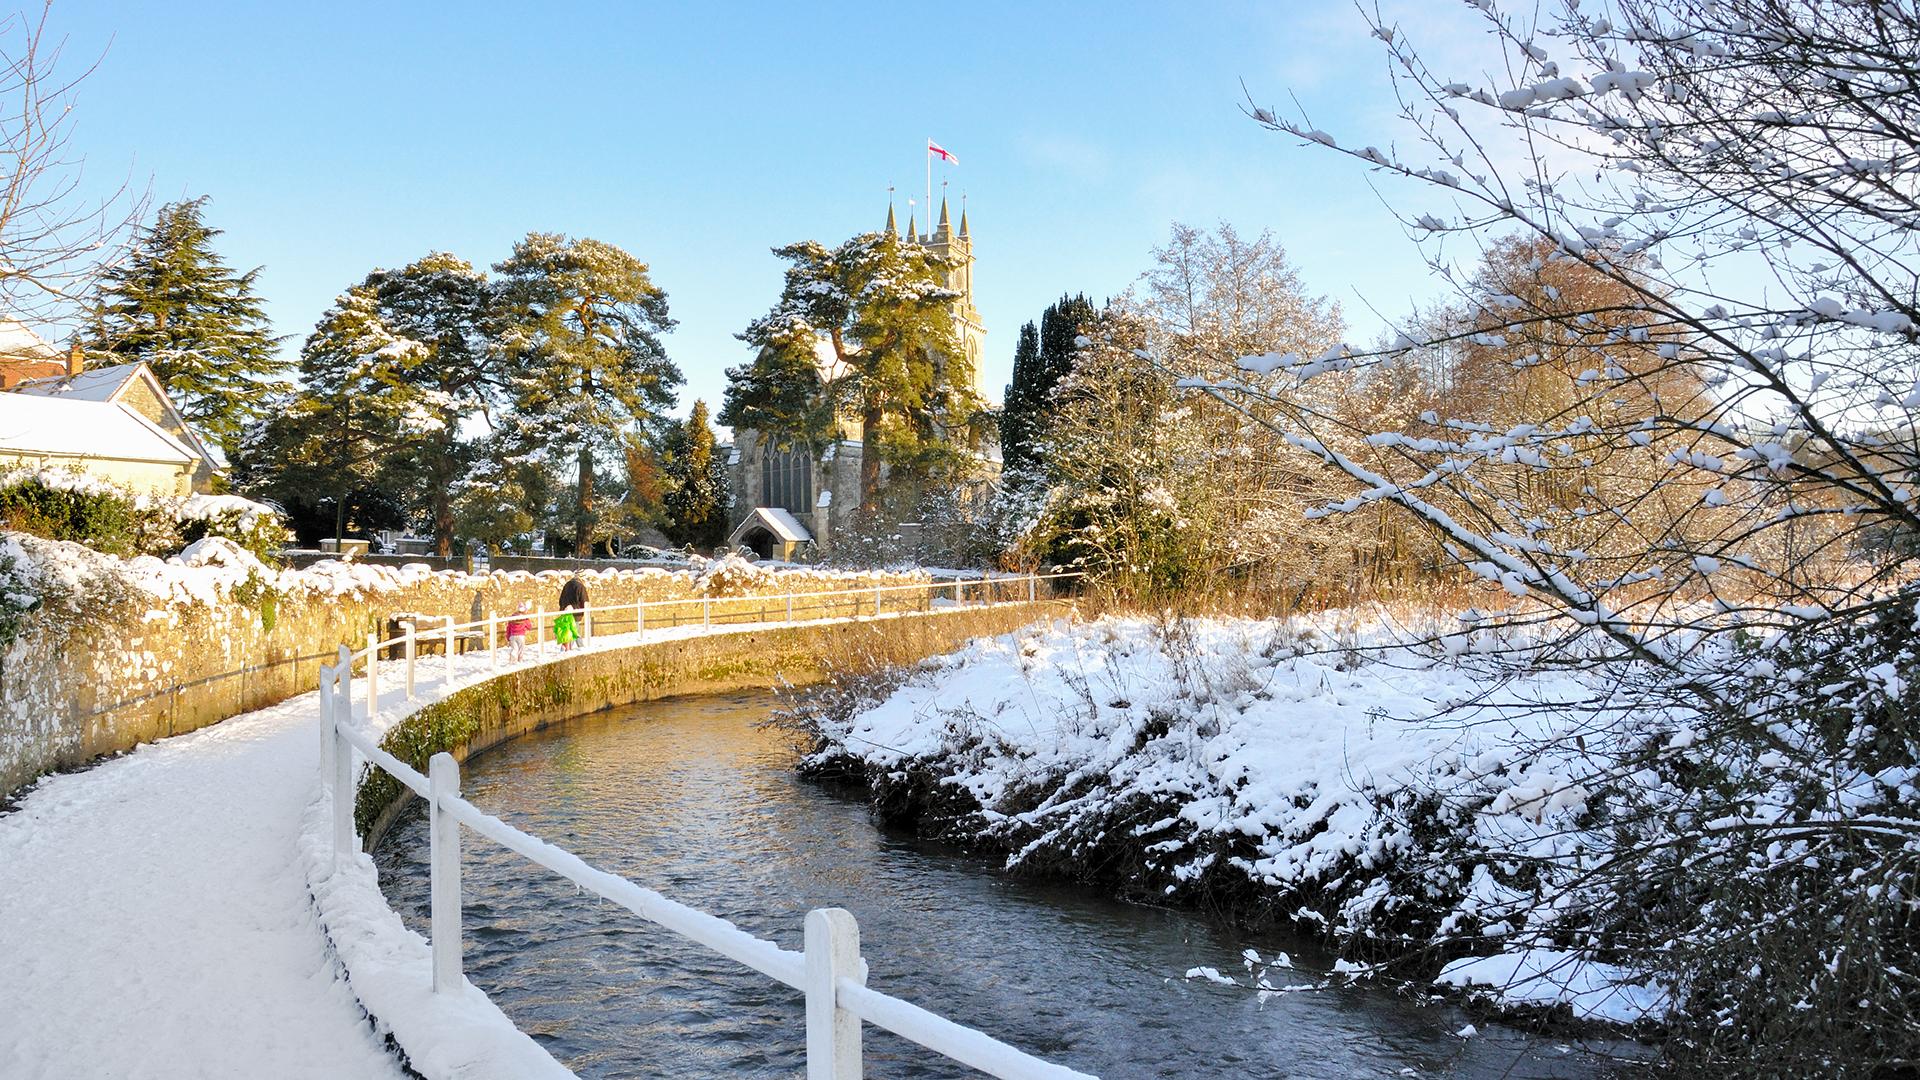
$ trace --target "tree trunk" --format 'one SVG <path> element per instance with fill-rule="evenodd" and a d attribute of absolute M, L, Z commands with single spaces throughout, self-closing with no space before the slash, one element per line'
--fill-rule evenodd
<path fill-rule="evenodd" d="M 881 463 L 876 441 L 883 415 L 878 405 L 868 405 L 862 414 L 862 452 L 860 476 L 860 509 L 863 516 L 871 515 L 876 511 L 880 476 Z"/>
<path fill-rule="evenodd" d="M 441 441 L 431 502 L 436 555 L 441 558 L 452 558 L 455 525 L 452 507 L 452 480 L 450 467 L 455 450 L 450 434 L 455 426 L 449 420 L 443 428 L 444 435 Z"/>
<path fill-rule="evenodd" d="M 589 523 L 594 504 L 594 475 L 591 451 L 583 447 L 578 455 L 577 511 L 574 538 L 574 555 L 578 558 L 586 558 L 588 550 Z"/>

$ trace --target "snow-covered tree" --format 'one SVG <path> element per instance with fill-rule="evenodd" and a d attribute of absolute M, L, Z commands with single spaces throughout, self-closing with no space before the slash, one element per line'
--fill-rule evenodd
<path fill-rule="evenodd" d="M 363 284 L 374 296 L 377 318 L 395 340 L 375 374 L 391 404 L 405 407 L 420 436 L 409 443 L 416 485 L 412 495 L 442 557 L 452 556 L 456 530 L 454 486 L 475 458 L 463 429 L 499 404 L 502 388 L 500 351 L 492 335 L 496 319 L 494 291 L 483 273 L 458 256 L 436 251 L 396 271 L 376 270 Z"/>
<path fill-rule="evenodd" d="M 1006 388 L 999 424 L 1003 467 L 1008 474 L 1024 474 L 1039 464 L 1037 445 L 1046 437 L 1052 413 L 1052 390 L 1072 367 L 1076 341 L 1096 319 L 1097 311 L 1084 295 L 1064 296 L 1045 310 L 1037 327 L 1033 322 L 1022 327 L 1016 346 L 1012 379 Z"/>
<path fill-rule="evenodd" d="M 539 448 L 556 466 L 570 461 L 575 473 L 574 497 L 569 513 L 574 550 L 583 554 L 609 537 L 597 528 L 601 517 L 615 509 L 597 503 L 596 471 L 625 460 L 626 453 L 659 437 L 664 412 L 671 407 L 683 376 L 667 355 L 660 336 L 672 328 L 665 292 L 652 282 L 647 265 L 622 249 L 598 240 L 535 232 L 516 244 L 512 254 L 496 266 L 503 305 L 501 343 L 506 353 L 515 438 L 525 447 Z"/>
<path fill-rule="evenodd" d="M 875 512 L 883 463 L 898 477 L 944 480 L 966 470 L 983 406 L 972 390 L 973 372 L 955 333 L 950 306 L 957 295 L 945 285 L 945 267 L 935 252 L 883 232 L 854 237 L 832 249 L 811 240 L 774 251 L 790 263 L 781 295 L 770 312 L 754 321 L 739 337 L 755 349 L 753 362 L 728 370 L 729 387 L 719 420 L 735 428 L 761 431 L 780 445 L 805 445 L 818 456 L 834 439 L 862 438 L 861 510 Z"/>
<path fill-rule="evenodd" d="M 1582 790 L 1581 836 L 1611 836 L 1611 848 L 1536 843 L 1487 868 L 1484 891 L 1515 898 L 1490 927 L 1457 926 L 1453 949 L 1471 936 L 1613 954 L 1671 981 L 1684 998 L 1667 1051 L 1694 1074 L 1889 1076 L 1920 1061 L 1920 983 L 1908 960 L 1920 940 L 1913 909 L 1920 740 L 1914 623 L 1920 422 L 1920 14 L 1909 5 L 1855 0 L 1630 0 L 1506 10 L 1495 0 L 1474 0 L 1491 53 L 1470 65 L 1496 79 L 1433 69 L 1410 28 L 1376 21 L 1414 140 L 1374 144 L 1254 105 L 1256 121 L 1408 184 L 1403 221 L 1468 318 L 1408 324 L 1384 348 L 1250 354 L 1201 389 L 1323 461 L 1348 489 L 1316 510 L 1325 519 L 1386 506 L 1440 541 L 1455 567 L 1487 583 L 1489 601 L 1461 614 L 1461 647 L 1561 633 L 1531 659 L 1598 664 L 1618 675 L 1594 703 L 1589 743 L 1611 748 L 1591 773 L 1561 780 Z M 1512 392 L 1457 392 L 1449 409 L 1391 418 L 1359 437 L 1310 391 L 1321 380 L 1368 376 L 1423 353 L 1460 356 L 1459 374 L 1499 365 L 1541 370 Z M 1467 273 L 1459 253 L 1510 244 L 1512 275 Z"/>
<path fill-rule="evenodd" d="M 84 348 L 99 362 L 146 361 L 196 429 L 224 446 L 230 446 L 247 423 L 260 416 L 277 380 L 293 366 L 278 354 L 278 343 L 255 289 L 260 267 L 237 273 L 216 252 L 212 242 L 222 233 L 203 221 L 207 196 L 162 206 L 152 224 L 141 229 L 125 260 L 109 268 L 102 278 Z"/>
<path fill-rule="evenodd" d="M 266 418 L 248 429 L 234 456 L 233 483 L 245 493 L 286 507 L 298 533 L 338 536 L 403 525 L 410 480 L 405 458 L 423 433 L 418 415 L 410 412 L 405 396 L 391 393 L 392 369 L 417 345 L 394 334 L 383 319 L 376 291 L 363 282 L 340 295 L 322 316 L 303 345 L 299 370 L 300 388 L 274 397 Z"/>

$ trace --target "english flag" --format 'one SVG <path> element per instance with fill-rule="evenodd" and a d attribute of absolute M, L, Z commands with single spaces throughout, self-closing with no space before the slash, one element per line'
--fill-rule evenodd
<path fill-rule="evenodd" d="M 927 147 L 929 154 L 937 157 L 950 164 L 958 166 L 958 158 L 931 140 L 928 140 Z"/>

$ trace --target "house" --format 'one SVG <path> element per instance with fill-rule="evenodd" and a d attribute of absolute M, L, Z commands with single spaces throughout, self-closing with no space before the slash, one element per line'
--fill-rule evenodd
<path fill-rule="evenodd" d="M 65 353 L 47 342 L 29 327 L 17 320 L 0 318 L 0 390 L 10 389 L 29 379 L 59 376 L 69 372 L 77 362 L 72 352 Z"/>
<path fill-rule="evenodd" d="M 71 469 L 144 494 L 184 495 L 196 492 L 194 480 L 204 462 L 200 453 L 136 412 L 114 404 L 82 399 L 49 398 L 17 393 L 0 393 L 0 468 Z"/>
<path fill-rule="evenodd" d="M 140 362 L 87 369 L 76 352 L 65 361 L 61 375 L 27 379 L 12 387 L 13 395 L 43 402 L 99 406 L 93 412 L 67 410 L 60 415 L 96 417 L 88 422 L 113 429 L 121 424 L 115 414 L 120 412 L 141 421 L 145 427 L 155 429 L 189 456 L 188 492 L 206 493 L 212 490 L 214 477 L 224 472 L 224 462 L 189 426 L 162 383 L 147 364 Z M 0 460 L 33 454 L 32 447 L 15 447 L 15 440 L 8 428 L 0 428 Z M 138 441 L 130 430 L 125 433 L 125 446 Z M 104 466 L 98 469 L 80 462 L 85 471 L 114 471 Z"/>

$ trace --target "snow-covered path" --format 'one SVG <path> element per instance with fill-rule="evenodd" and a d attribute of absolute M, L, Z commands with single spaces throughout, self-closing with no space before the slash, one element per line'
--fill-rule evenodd
<path fill-rule="evenodd" d="M 337 972 L 312 909 L 294 843 L 304 810 L 315 795 L 321 739 L 317 694 L 307 695 L 149 746 L 96 768 L 43 781 L 14 813 L 0 817 L 0 1072 L 10 1078 L 396 1078 L 404 1075 Z"/>
<path fill-rule="evenodd" d="M 405 1075 L 332 960 L 309 890 L 299 843 L 303 821 L 321 789 L 322 725 L 317 692 L 152 744 L 84 771 L 45 778 L 0 820 L 0 1078 L 163 1080 L 400 1078 Z M 371 726 L 380 731 L 417 707 L 508 668 L 554 662 L 564 656 L 548 644 L 522 664 L 494 667 L 486 653 L 419 659 L 416 702 L 403 702 L 404 663 L 381 662 L 382 710 Z M 773 623 L 693 624 L 596 638 L 598 648 L 772 628 Z M 355 680 L 355 715 L 364 707 L 363 682 Z"/>

